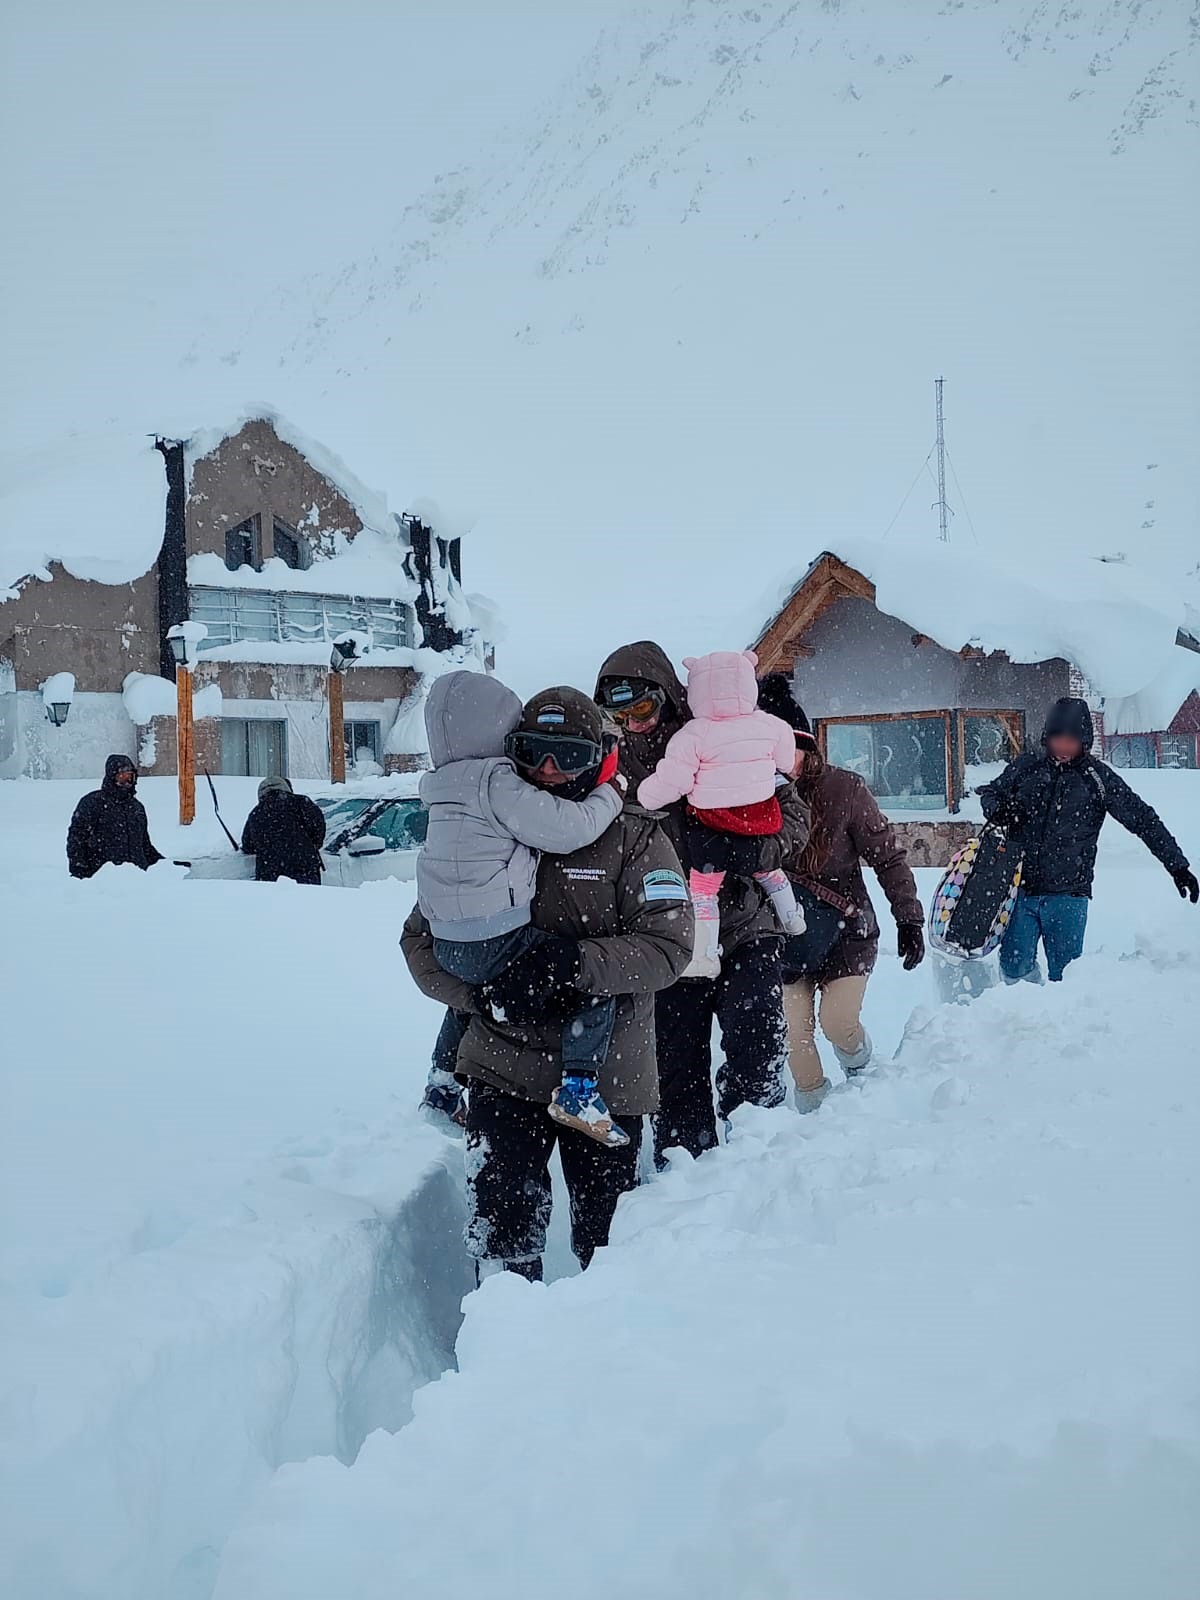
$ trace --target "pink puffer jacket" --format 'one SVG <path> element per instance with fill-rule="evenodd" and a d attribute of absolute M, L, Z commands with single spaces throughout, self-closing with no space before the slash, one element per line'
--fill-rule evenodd
<path fill-rule="evenodd" d="M 697 811 L 753 804 L 773 797 L 776 772 L 792 773 L 796 757 L 795 735 L 785 722 L 757 708 L 756 655 L 748 652 L 720 652 L 683 662 L 688 671 L 688 702 L 694 717 L 671 738 L 656 769 L 638 785 L 638 802 L 648 809 L 660 809 L 686 796 Z"/>

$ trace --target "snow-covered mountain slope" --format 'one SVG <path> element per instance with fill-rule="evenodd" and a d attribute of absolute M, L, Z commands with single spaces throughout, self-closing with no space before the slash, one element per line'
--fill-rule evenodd
<path fill-rule="evenodd" d="M 560 92 L 519 128 L 412 200 L 394 196 L 397 224 L 335 277 L 305 281 L 260 309 L 221 360 L 304 392 L 395 479 L 466 485 L 485 512 L 471 573 L 534 638 L 510 637 L 506 658 L 518 671 L 556 646 L 581 682 L 594 664 L 574 643 L 581 570 L 591 610 L 613 617 L 613 634 L 663 632 L 674 649 L 741 642 L 760 619 L 760 593 L 838 532 L 879 536 L 932 443 L 932 376 L 947 372 L 956 540 L 1017 548 L 1121 549 L 1171 572 L 1186 565 L 1195 483 L 1186 445 L 1200 418 L 1190 374 L 1198 324 L 1187 282 L 1198 235 L 1193 206 L 1197 17 L 1180 4 L 1122 0 L 1100 7 L 878 0 L 747 5 L 697 1 L 651 5 L 607 29 Z M 922 477 L 890 537 L 930 538 L 932 482 Z"/>
<path fill-rule="evenodd" d="M 498 35 L 467 26 L 426 65 L 447 92 L 415 94 L 412 127 L 378 119 L 390 166 L 355 120 L 356 150 L 330 121 L 324 187 L 355 215 L 335 271 L 326 200 L 316 183 L 288 220 L 288 247 L 238 253 L 230 273 L 128 282 L 125 302 L 80 331 L 75 368 L 59 350 L 44 379 L 35 364 L 9 440 L 41 445 L 48 433 L 109 419 L 136 435 L 269 400 L 400 504 L 423 492 L 470 499 L 482 516 L 467 556 L 467 583 L 493 593 L 510 622 L 500 665 L 523 688 L 554 674 L 587 685 L 597 659 L 578 626 L 581 608 L 600 623 L 598 646 L 653 632 L 676 654 L 749 638 L 780 580 L 839 534 L 904 541 L 931 538 L 932 377 L 946 373 L 955 542 L 999 546 L 1035 562 L 1041 549 L 1123 552 L 1171 579 L 1195 564 L 1198 313 L 1191 285 L 1198 244 L 1195 102 L 1200 14 L 1184 0 L 1117 0 L 1077 6 L 1022 0 L 652 0 L 635 11 L 592 7 L 602 32 L 564 79 L 565 34 L 541 29 L 537 4 L 513 11 L 509 32 L 524 31 L 522 96 L 499 132 L 497 97 L 455 95 L 457 80 L 479 78 Z M 194 229 L 228 228 L 211 171 Z M 247 173 L 230 159 L 221 204 L 248 206 Z M 104 504 L 89 536 L 119 537 L 123 509 Z M 429 185 L 430 153 L 441 147 L 448 164 Z"/>

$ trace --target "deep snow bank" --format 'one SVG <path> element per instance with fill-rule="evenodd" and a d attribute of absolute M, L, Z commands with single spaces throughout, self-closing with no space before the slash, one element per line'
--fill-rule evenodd
<path fill-rule="evenodd" d="M 1089 957 L 1060 989 L 992 990 L 972 1006 L 917 1013 L 893 1070 L 832 1098 L 816 1119 L 747 1111 L 726 1151 L 677 1169 L 621 1206 L 613 1244 L 586 1276 L 544 1288 L 496 1278 L 468 1300 L 457 1371 L 419 1394 L 414 1422 L 397 1436 L 374 1435 L 350 1470 L 328 1460 L 283 1469 L 225 1552 L 218 1600 L 381 1600 L 399 1593 L 518 1600 L 534 1593 L 636 1597 L 898 1600 L 927 1596 L 1184 1600 L 1200 1560 L 1200 1530 L 1185 1510 L 1200 1491 L 1200 1438 L 1195 1421 L 1194 1151 L 1200 1132 L 1200 1088 L 1181 1048 L 1197 1024 L 1200 927 L 1178 923 L 1177 962 Z"/>
<path fill-rule="evenodd" d="M 62 839 L 82 783 L 0 784 L 0 890 L 8 917 L 0 989 L 5 1044 L 0 1132 L 0 1308 L 5 1356 L 0 1372 L 0 1591 L 16 1600 L 188 1600 L 209 1594 L 220 1545 L 248 1496 L 279 1464 L 320 1452 L 350 1460 L 370 1429 L 403 1425 L 412 1391 L 449 1364 L 468 1275 L 462 1243 L 461 1150 L 414 1116 L 437 1012 L 419 1002 L 402 972 L 397 940 L 412 886 L 385 882 L 357 892 L 235 882 L 187 882 L 174 867 L 107 869 L 87 884 L 67 878 Z M 221 842 L 210 815 L 188 831 L 174 825 L 175 783 L 143 783 L 155 842 L 171 854 Z M 230 825 L 239 829 L 255 784 L 218 780 Z"/>

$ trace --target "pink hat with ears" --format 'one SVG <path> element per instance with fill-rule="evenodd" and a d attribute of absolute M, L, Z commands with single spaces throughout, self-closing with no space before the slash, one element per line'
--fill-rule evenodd
<path fill-rule="evenodd" d="M 755 671 L 757 656 L 752 650 L 738 652 L 716 652 L 697 658 L 683 658 L 688 675 L 688 702 L 694 716 L 715 719 L 750 715 L 758 705 L 758 689 Z"/>

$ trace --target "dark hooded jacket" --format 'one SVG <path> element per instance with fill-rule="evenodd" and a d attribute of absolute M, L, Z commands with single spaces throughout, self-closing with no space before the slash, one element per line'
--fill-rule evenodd
<path fill-rule="evenodd" d="M 1069 763 L 1057 763 L 1047 752 L 1022 754 L 980 792 L 984 817 L 1003 828 L 1024 849 L 1023 891 L 1031 895 L 1091 896 L 1099 835 L 1106 816 L 1111 816 L 1142 840 L 1170 873 L 1187 867 L 1186 857 L 1155 811 L 1109 767 L 1091 755 L 1094 732 L 1089 708 L 1083 700 L 1063 697 L 1049 711 L 1042 737 L 1042 746 L 1055 734 L 1071 734 L 1085 746 L 1079 756 Z"/>
<path fill-rule="evenodd" d="M 131 864 L 145 870 L 163 858 L 150 841 L 145 808 L 135 795 L 136 768 L 130 758 L 115 753 L 107 757 L 102 786 L 82 798 L 75 809 L 68 831 L 67 852 L 70 875 L 82 879 L 91 878 L 104 864 Z M 134 784 L 124 790 L 116 784 L 116 774 L 124 770 L 134 772 Z"/>
<path fill-rule="evenodd" d="M 621 748 L 621 770 L 629 782 L 630 793 L 635 793 L 640 782 L 655 769 L 671 737 L 692 717 L 684 687 L 665 652 L 653 641 L 641 641 L 616 649 L 601 666 L 596 691 L 607 678 L 640 678 L 662 689 L 667 699 L 658 724 L 649 734 L 623 733 Z M 720 892 L 720 944 L 726 955 L 749 940 L 767 937 L 783 937 L 778 920 L 765 894 L 753 880 L 728 874 Z M 764 871 L 781 866 L 786 855 L 802 850 L 810 831 L 809 809 L 791 783 L 776 790 L 783 815 L 783 832 L 763 839 L 761 861 Z M 685 835 L 686 801 L 679 801 L 661 813 L 664 827 L 686 871 L 689 866 Z"/>
<path fill-rule="evenodd" d="M 242 836 L 242 851 L 255 856 L 255 876 L 257 881 L 275 881 L 285 876 L 299 884 L 320 885 L 322 867 L 320 853 L 326 830 L 324 814 L 312 799 L 283 789 L 269 789 L 247 817 Z"/>

